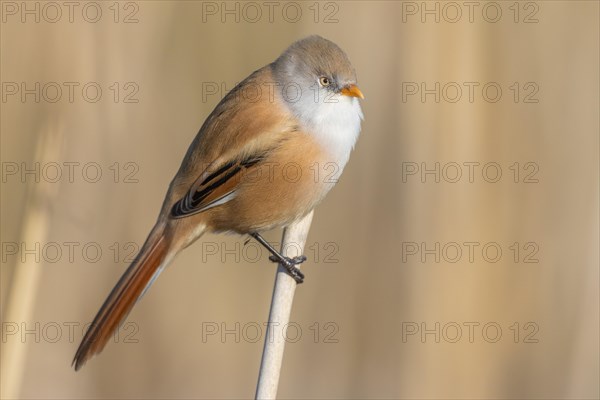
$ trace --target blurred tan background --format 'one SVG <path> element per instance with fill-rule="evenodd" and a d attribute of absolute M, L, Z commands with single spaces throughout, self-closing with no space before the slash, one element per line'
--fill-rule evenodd
<path fill-rule="evenodd" d="M 237 3 L 183 1 L 75 2 L 71 16 L 68 5 L 57 3 L 2 1 L 1 37 L 2 266 L 1 270 L 2 398 L 248 398 L 254 395 L 275 268 L 254 245 L 234 236 L 207 236 L 181 254 L 136 307 L 114 343 L 77 373 L 69 367 L 82 333 L 153 224 L 169 182 L 200 125 L 225 92 L 250 73 L 275 59 L 292 41 L 317 33 L 335 41 L 347 52 L 357 71 L 365 119 L 360 140 L 340 183 L 317 210 L 307 245 L 306 282 L 297 290 L 279 390 L 279 398 L 599 398 L 598 150 L 599 146 L 599 4 L 594 1 L 476 2 L 470 7 L 461 3 L 368 1 Z M 280 231 L 267 234 L 268 240 L 279 241 Z M 95 101 L 97 87 L 103 95 Z"/>

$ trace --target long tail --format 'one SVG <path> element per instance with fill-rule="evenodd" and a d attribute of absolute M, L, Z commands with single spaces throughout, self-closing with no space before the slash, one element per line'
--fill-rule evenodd
<path fill-rule="evenodd" d="M 79 370 L 85 363 L 89 359 L 96 354 L 101 352 L 114 333 L 124 321 L 135 304 L 141 297 L 170 261 L 178 250 L 171 247 L 170 238 L 165 233 L 163 227 L 155 227 L 149 236 L 139 254 L 119 280 L 98 312 L 86 333 L 74 357 L 73 363 L 75 370 Z"/>

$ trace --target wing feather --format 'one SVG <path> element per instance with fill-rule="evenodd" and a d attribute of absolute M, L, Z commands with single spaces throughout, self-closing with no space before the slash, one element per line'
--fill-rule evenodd
<path fill-rule="evenodd" d="M 242 160 L 236 160 L 225 162 L 212 173 L 207 169 L 195 182 L 185 196 L 174 204 L 171 211 L 171 217 L 176 218 L 184 218 L 223 204 L 235 198 L 235 192 L 240 182 L 246 174 L 251 174 L 254 167 L 268 155 L 268 149 L 263 152 L 251 155 Z"/>
<path fill-rule="evenodd" d="M 227 203 L 235 198 L 237 188 L 247 174 L 269 155 L 270 151 L 278 147 L 297 130 L 297 121 L 280 102 L 272 101 L 268 95 L 261 96 L 256 102 L 250 102 L 244 99 L 243 88 L 250 86 L 266 90 L 273 81 L 271 66 L 266 66 L 252 74 L 225 96 L 206 120 L 191 145 L 178 171 L 171 184 L 165 210 L 171 218 L 184 218 Z"/>

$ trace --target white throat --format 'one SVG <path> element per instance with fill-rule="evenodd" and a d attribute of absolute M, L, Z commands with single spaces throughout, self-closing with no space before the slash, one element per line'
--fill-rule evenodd
<path fill-rule="evenodd" d="M 346 96 L 340 94 L 336 94 L 327 98 L 320 102 L 310 102 L 296 105 L 301 111 L 300 119 L 307 129 L 324 147 L 331 157 L 331 161 L 336 163 L 339 168 L 340 174 L 348 160 L 351 152 L 358 138 L 361 128 L 361 122 L 363 115 L 358 99 Z"/>

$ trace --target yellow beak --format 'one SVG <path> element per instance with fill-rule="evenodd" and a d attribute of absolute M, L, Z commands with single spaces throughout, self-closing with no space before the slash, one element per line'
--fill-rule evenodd
<path fill-rule="evenodd" d="M 345 87 L 341 90 L 341 94 L 346 95 L 344 96 L 357 97 L 363 99 L 364 99 L 364 96 L 360 89 L 356 86 L 356 85 L 352 84 L 350 85 Z"/>

